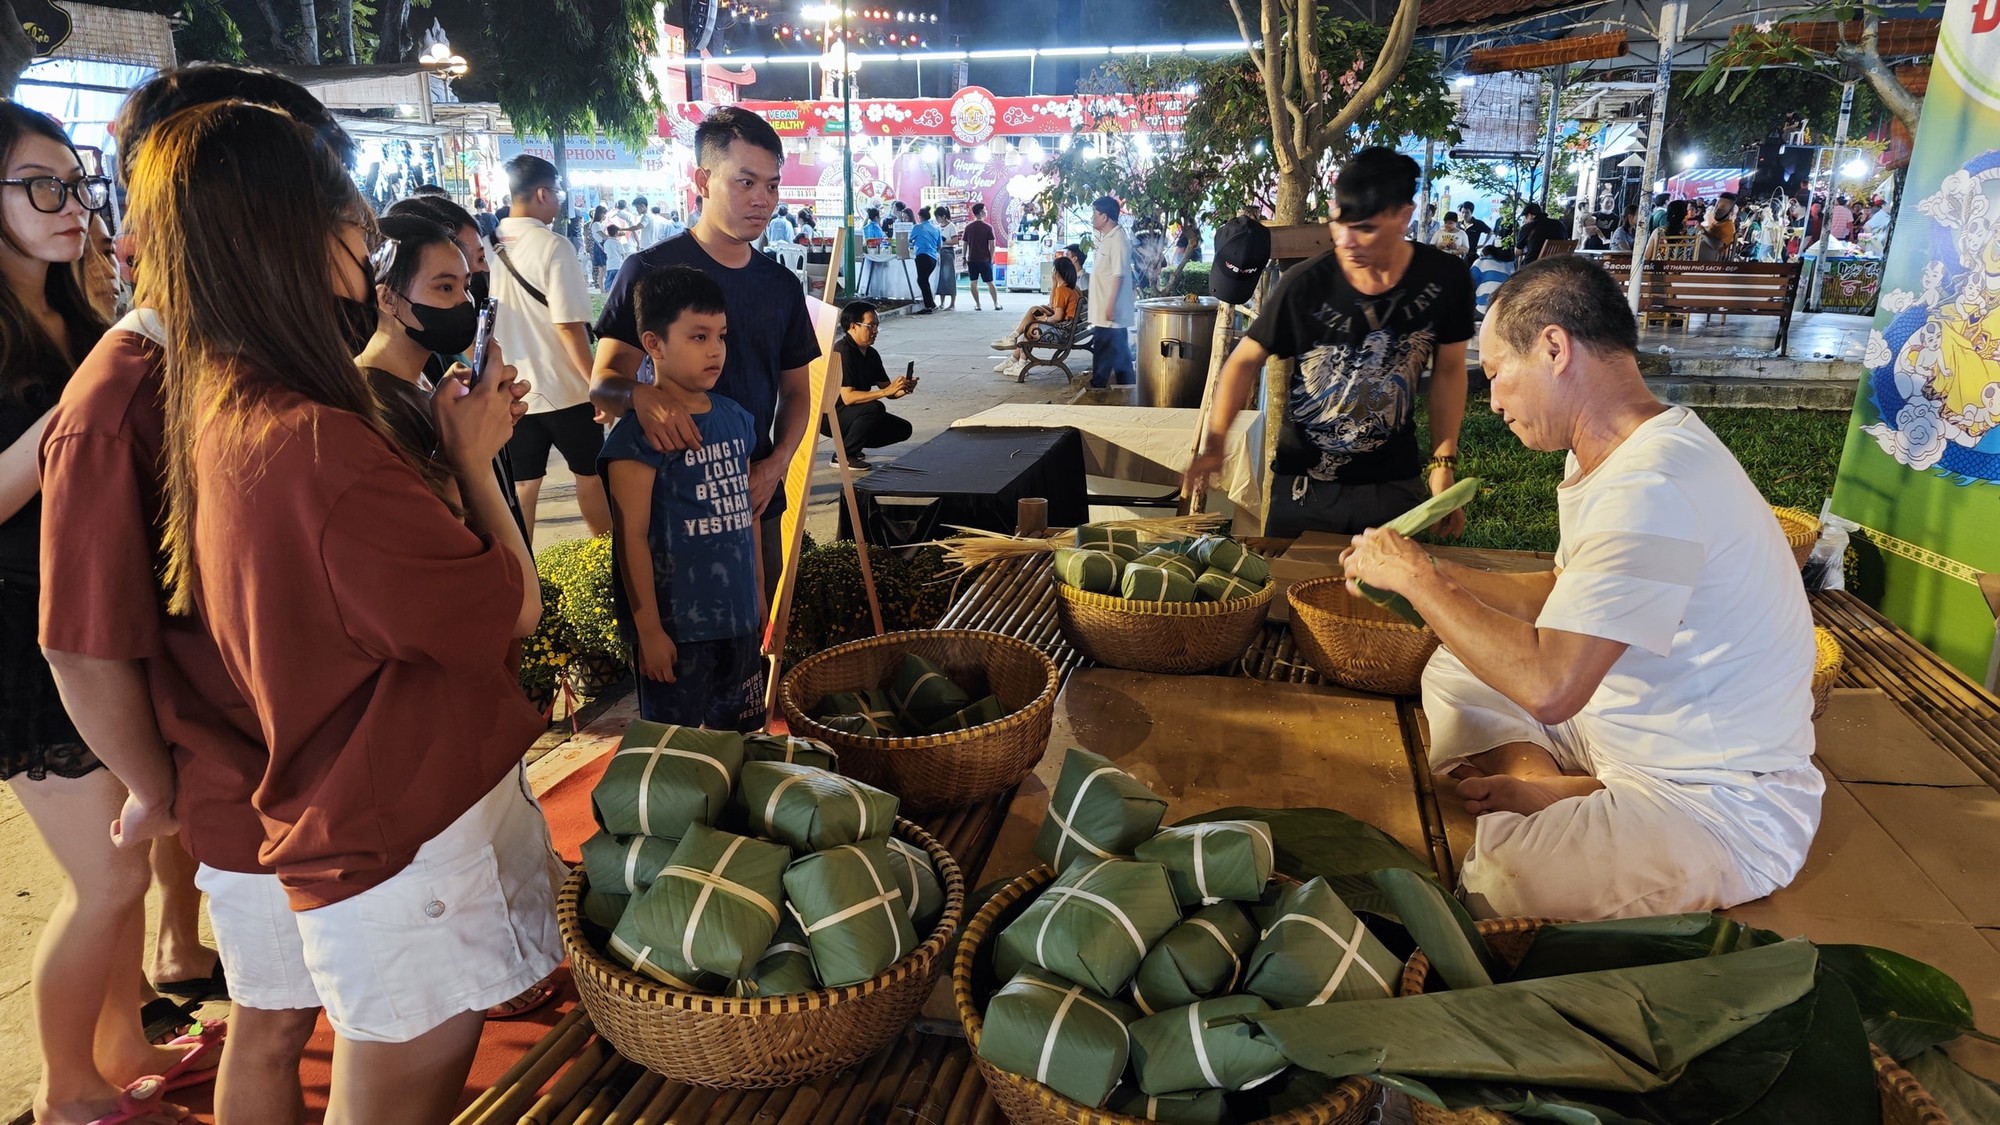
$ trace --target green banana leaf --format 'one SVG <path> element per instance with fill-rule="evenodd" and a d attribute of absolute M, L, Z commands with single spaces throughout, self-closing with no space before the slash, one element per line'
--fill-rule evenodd
<path fill-rule="evenodd" d="M 1930 1048 L 1903 1063 L 1945 1111 L 1953 1122 L 2000 1122 L 2000 1086 L 1968 1072 L 1939 1048 Z"/>
<path fill-rule="evenodd" d="M 1258 921 L 1263 935 L 1245 964 L 1242 988 L 1282 1008 L 1346 1003 L 1393 997 L 1404 965 L 1319 878 L 1300 885 L 1283 887 L 1271 902 L 1259 905 Z"/>
<path fill-rule="evenodd" d="M 1177 901 L 1184 907 L 1198 907 L 1226 900 L 1255 901 L 1261 898 L 1273 872 L 1274 850 L 1268 826 L 1256 821 L 1212 821 L 1163 829 L 1136 849 L 1135 858 L 1165 866 Z"/>
<path fill-rule="evenodd" d="M 1802 999 L 1767 1016 L 1750 1029 L 1694 1059 L 1674 1083 L 1646 1095 L 1433 1078 L 1374 1076 L 1411 1096 L 1454 1109 L 1484 1107 L 1528 1118 L 1607 1125 L 1683 1125 L 1688 1122 L 1711 1122 L 1732 1125 L 1874 1125 L 1877 1119 L 1872 1069 L 1851 996 L 1834 980 L 1829 989 L 1822 971 L 1819 986 Z"/>
<path fill-rule="evenodd" d="M 1457 989 L 1488 986 L 1505 977 L 1502 967 L 1493 957 L 1484 939 L 1478 934 L 1472 918 L 1457 898 L 1445 892 L 1437 883 L 1405 868 L 1393 868 L 1376 871 L 1374 878 L 1447 988 Z"/>
<path fill-rule="evenodd" d="M 1900 1061 L 1964 1035 L 1986 1038 L 1974 1025 L 1972 1009 L 1964 991 L 1951 977 L 1931 966 L 1894 951 L 1864 945 L 1828 944 L 1819 946 L 1822 972 L 1838 975 L 1852 992 L 1869 1040 Z M 1746 926 L 1717 914 L 1688 914 L 1586 923 L 1566 923 L 1544 927 L 1513 975 L 1517 980 L 1691 959 L 1767 945 L 1783 940 L 1774 932 Z"/>
<path fill-rule="evenodd" d="M 1126 1072 L 1130 1048 L 1129 1025 L 1140 1017 L 1132 1008 L 1050 973 L 1029 967 L 991 996 L 977 1052 L 995 1067 L 1040 1082 L 1068 1098 L 1090 1107 L 1102 1106 Z"/>
<path fill-rule="evenodd" d="M 743 735 L 744 762 L 781 762 L 813 766 L 838 771 L 838 753 L 824 742 L 797 736 L 762 733 Z"/>
<path fill-rule="evenodd" d="M 1230 1108 L 1223 1091 L 1216 1089 L 1190 1090 L 1152 1096 L 1132 1085 L 1123 1085 L 1114 1093 L 1108 1106 L 1114 1113 L 1143 1118 L 1169 1125 L 1213 1125 L 1230 1119 Z"/>
<path fill-rule="evenodd" d="M 1537 932 L 1531 947 L 1510 976 L 1517 981 L 1688 960 L 1759 947 L 1784 940 L 1776 933 L 1747 926 L 1717 914 L 1686 913 L 1636 918 L 1547 925 Z"/>
<path fill-rule="evenodd" d="M 1072 746 L 1066 753 L 1053 794 L 1032 847 L 1035 855 L 1060 874 L 1077 858 L 1126 857 L 1157 832 L 1168 803 L 1108 759 L 1084 749 Z"/>
<path fill-rule="evenodd" d="M 940 666 L 915 653 L 907 653 L 898 665 L 886 689 L 890 702 L 908 728 L 919 731 L 927 730 L 972 703 L 973 698 L 966 688 L 952 680 Z"/>
<path fill-rule="evenodd" d="M 1276 1077 L 1287 1068 L 1287 1060 L 1272 1043 L 1257 1034 L 1253 1022 L 1271 1012 L 1266 1002 L 1256 996 L 1235 995 L 1205 1001 L 1142 1018 L 1130 1025 L 1132 1066 L 1141 1089 L 1149 1095 L 1163 1095 L 1202 1086 L 1235 1091 L 1252 1087 Z"/>
<path fill-rule="evenodd" d="M 1976 1034 L 1971 1006 L 1963 989 L 1949 976 L 1927 964 L 1890 950 L 1861 945 L 1830 944 L 1819 947 L 1827 969 L 1840 977 L 1852 989 L 1871 1040 L 1900 1062 L 1966 1034 Z"/>
<path fill-rule="evenodd" d="M 1364 821 L 1332 809 L 1318 808 L 1273 809 L 1233 806 L 1186 818 L 1179 826 L 1222 820 L 1253 820 L 1265 823 L 1272 832 L 1277 870 L 1300 882 L 1322 877 L 1349 908 L 1394 919 L 1395 912 L 1371 875 L 1382 868 L 1402 868 L 1435 878 L 1430 866 L 1393 838 Z"/>
<path fill-rule="evenodd" d="M 1130 860 L 1081 858 L 1075 861 L 998 935 L 993 958 L 997 973 L 1007 977 L 1027 965 L 1035 965 L 1111 997 L 1122 993 L 1152 946 L 1181 920 L 1164 867 Z"/>
<path fill-rule="evenodd" d="M 1636 1093 L 1655 1090 L 1676 1079 L 1689 1062 L 1805 996 L 1812 989 L 1818 957 L 1811 943 L 1792 941 L 1714 958 L 1439 993 L 1271 1012 L 1249 1017 L 1286 1058 L 1330 1077 L 1383 1073 L 1553 1085 Z"/>
<path fill-rule="evenodd" d="M 927 938 L 945 903 L 945 896 L 942 884 L 928 854 L 916 846 L 896 837 L 889 837 L 887 844 L 893 874 L 906 902 L 913 926 L 919 939 Z"/>
<path fill-rule="evenodd" d="M 1258 930 L 1239 905 L 1226 900 L 1201 909 L 1168 931 L 1147 953 L 1133 981 L 1130 995 L 1143 1013 L 1148 1015 L 1228 993 L 1240 979 L 1244 959 L 1257 942 Z"/>
<path fill-rule="evenodd" d="M 890 834 L 900 803 L 895 795 L 819 767 L 775 762 L 747 762 L 741 772 L 736 799 L 746 818 L 751 834 L 775 840 L 802 854 Z"/>
<path fill-rule="evenodd" d="M 726 989 L 728 995 L 741 998 L 757 998 L 810 992 L 819 986 L 806 936 L 795 918 L 788 916 L 782 920 L 769 945 L 746 977 L 728 982 Z"/>
<path fill-rule="evenodd" d="M 1450 487 L 1381 526 L 1407 537 L 1413 537 L 1428 529 L 1472 500 L 1483 483 L 1481 478 L 1469 477 L 1455 483 Z M 1380 590 L 1365 583 L 1357 583 L 1360 593 L 1374 604 L 1390 609 L 1420 626 L 1425 624 L 1424 619 L 1402 595 Z"/>
<path fill-rule="evenodd" d="M 894 875 L 895 864 L 885 840 L 878 838 L 840 846 L 801 857 L 784 870 L 782 882 L 788 908 L 799 921 L 808 940 L 816 973 L 827 987 L 837 988 L 866 982 L 914 951 L 919 944 L 901 888 Z"/>
<path fill-rule="evenodd" d="M 637 720 L 630 724 L 592 793 L 593 811 L 599 827 L 619 837 L 639 834 L 677 840 L 683 838 L 691 824 L 712 825 L 726 807 L 745 755 L 741 735 Z"/>

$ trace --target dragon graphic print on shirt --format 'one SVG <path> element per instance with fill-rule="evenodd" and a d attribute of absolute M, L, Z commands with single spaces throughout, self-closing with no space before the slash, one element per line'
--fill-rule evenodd
<path fill-rule="evenodd" d="M 1404 295 L 1392 294 L 1372 302 L 1357 302 L 1357 307 L 1342 315 L 1326 309 L 1322 313 L 1347 320 L 1346 326 L 1333 328 L 1334 334 L 1365 335 L 1358 345 L 1341 342 L 1317 345 L 1298 358 L 1298 374 L 1289 388 L 1289 416 L 1321 454 L 1318 463 L 1303 474 L 1317 480 L 1335 480 L 1339 470 L 1358 455 L 1376 451 L 1413 423 L 1415 390 L 1435 351 L 1436 332 L 1428 326 L 1400 336 L 1391 326 L 1393 314 Z M 1424 305 L 1436 296 L 1434 285 L 1419 296 Z"/>

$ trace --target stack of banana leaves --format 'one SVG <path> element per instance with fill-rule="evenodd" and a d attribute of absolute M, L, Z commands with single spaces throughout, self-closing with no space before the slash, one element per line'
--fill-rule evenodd
<path fill-rule="evenodd" d="M 1211 1020 L 1244 1024 L 1291 1063 L 1329 1079 L 1363 1076 L 1450 1110 L 1483 1107 L 1533 1119 L 1575 1124 L 1684 1123 L 1871 1125 L 1881 1119 L 1869 1043 L 1908 1066 L 1956 1122 L 2000 1122 L 2000 1088 L 1959 1068 L 1943 1048 L 1962 1036 L 1999 1042 L 1975 1029 L 1966 994 L 1948 975 L 1910 957 L 1877 947 L 1810 943 L 1705 913 L 1544 926 L 1516 965 L 1492 954 L 1462 907 L 1398 843 L 1371 827 L 1331 810 L 1229 808 L 1204 815 L 1196 821 L 1258 821 L 1271 827 L 1279 870 L 1296 879 L 1325 878 L 1388 948 L 1402 954 L 1421 948 L 1433 967 L 1426 993 L 1251 1012 Z"/>

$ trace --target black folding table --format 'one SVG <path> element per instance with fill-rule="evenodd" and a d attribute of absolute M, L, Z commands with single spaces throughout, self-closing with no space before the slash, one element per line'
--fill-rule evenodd
<path fill-rule="evenodd" d="M 1027 496 L 1047 499 L 1049 526 L 1074 526 L 1088 521 L 1088 501 L 1082 439 L 1075 429 L 1010 429 L 950 428 L 897 459 L 859 477 L 855 487 L 867 543 L 897 548 L 950 536 L 954 525 L 1011 534 L 1016 529 L 1017 501 Z M 854 534 L 846 505 L 841 504 L 839 536 L 851 539 Z"/>

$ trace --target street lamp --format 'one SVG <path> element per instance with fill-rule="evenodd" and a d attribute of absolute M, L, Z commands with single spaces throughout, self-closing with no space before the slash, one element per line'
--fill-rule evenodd
<path fill-rule="evenodd" d="M 1845 164 L 1842 168 L 1842 174 L 1851 180 L 1859 180 L 1868 173 L 1868 164 L 1863 158 L 1856 156 Z"/>
<path fill-rule="evenodd" d="M 1698 150 L 1690 150 L 1681 154 L 1678 161 L 1679 165 L 1683 168 L 1687 168 L 1695 166 L 1699 161 L 1701 155 Z"/>

